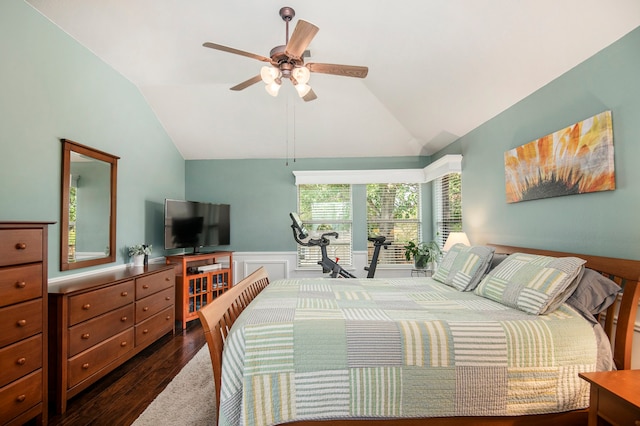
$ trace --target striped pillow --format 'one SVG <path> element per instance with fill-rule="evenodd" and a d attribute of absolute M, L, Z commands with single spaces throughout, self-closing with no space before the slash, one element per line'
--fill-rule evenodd
<path fill-rule="evenodd" d="M 448 251 L 435 272 L 433 279 L 455 288 L 460 291 L 470 291 L 475 288 L 482 278 L 491 262 L 495 249 L 491 247 L 479 246 L 469 247 L 463 244 L 456 244 Z"/>
<path fill-rule="evenodd" d="M 496 301 L 507 306 L 538 315 L 552 312 L 568 298 L 574 290 L 583 272 L 586 261 L 575 257 L 568 257 L 558 258 L 520 253 L 514 253 L 501 263 L 485 277 L 475 290 L 475 293 L 483 297 Z"/>

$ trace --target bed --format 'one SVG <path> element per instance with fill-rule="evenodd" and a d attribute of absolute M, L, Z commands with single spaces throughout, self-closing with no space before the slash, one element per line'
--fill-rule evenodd
<path fill-rule="evenodd" d="M 469 248 L 459 247 L 449 252 L 433 278 L 353 280 L 331 279 L 278 280 L 270 284 L 265 270 L 256 271 L 199 312 L 211 356 L 214 375 L 219 424 L 329 424 L 334 425 L 369 424 L 408 425 L 439 424 L 538 424 L 544 420 L 557 424 L 586 424 L 589 386 L 577 377 L 579 372 L 630 368 L 632 339 L 640 290 L 640 261 L 617 259 L 496 245 Z M 571 301 L 584 288 L 587 274 L 598 297 L 609 300 L 586 308 Z M 525 277 L 533 282 L 516 286 L 513 280 Z M 625 289 L 618 297 L 614 282 Z M 613 348 L 608 344 L 607 335 L 615 338 Z M 608 288 L 603 294 L 598 291 L 601 285 Z"/>

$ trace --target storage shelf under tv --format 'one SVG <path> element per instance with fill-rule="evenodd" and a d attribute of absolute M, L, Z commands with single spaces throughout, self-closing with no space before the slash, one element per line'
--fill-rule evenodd
<path fill-rule="evenodd" d="M 232 266 L 233 251 L 218 251 L 208 253 L 184 254 L 166 256 L 166 264 L 176 264 L 176 320 L 185 328 L 188 322 L 197 318 L 197 310 L 211 302 L 217 297 L 233 286 Z M 211 269 L 196 272 L 196 268 L 221 264 L 219 269 Z"/>

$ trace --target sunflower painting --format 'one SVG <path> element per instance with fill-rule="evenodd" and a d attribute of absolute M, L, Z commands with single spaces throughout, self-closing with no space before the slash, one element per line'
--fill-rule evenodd
<path fill-rule="evenodd" d="M 505 173 L 507 202 L 512 203 L 529 200 L 599 191 L 615 190 L 614 153 L 611 111 L 606 111 L 559 131 L 505 152 Z"/>

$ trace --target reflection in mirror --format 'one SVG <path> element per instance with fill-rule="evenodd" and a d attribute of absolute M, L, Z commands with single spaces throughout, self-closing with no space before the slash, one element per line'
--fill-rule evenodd
<path fill-rule="evenodd" d="M 118 157 L 85 146 L 63 138 L 62 196 L 61 227 L 61 270 L 67 270 L 107 263 L 115 261 L 116 193 L 117 163 Z"/>

